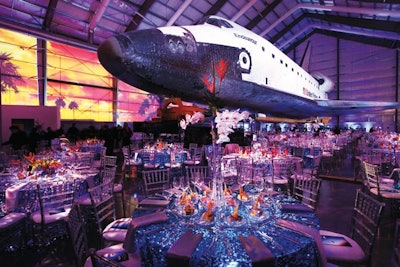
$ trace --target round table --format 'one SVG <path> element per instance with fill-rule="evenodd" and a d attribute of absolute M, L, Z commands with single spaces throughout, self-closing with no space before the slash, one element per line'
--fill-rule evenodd
<path fill-rule="evenodd" d="M 45 176 L 34 179 L 27 177 L 23 179 L 18 179 L 16 173 L 9 173 L 1 175 L 1 177 L 4 186 L 0 187 L 0 192 L 5 195 L 1 197 L 4 202 L 4 211 L 8 212 L 12 211 L 25 212 L 32 212 L 38 209 L 39 205 L 37 195 L 37 184 L 40 184 L 43 190 L 52 190 L 52 187 L 60 183 L 67 183 L 76 191 L 75 193 L 77 197 L 86 193 L 87 191 L 87 183 L 96 184 L 99 177 L 99 171 L 96 169 L 84 169 L 80 170 L 74 170 L 66 172 L 62 174 L 56 174 L 49 176 Z"/>
<path fill-rule="evenodd" d="M 167 266 L 167 250 L 189 229 L 194 233 L 202 233 L 202 238 L 190 258 L 190 266 L 252 266 L 251 260 L 246 251 L 239 240 L 239 235 L 247 236 L 254 235 L 271 251 L 275 259 L 275 266 L 313 266 L 317 258 L 314 240 L 308 236 L 276 225 L 277 221 L 281 219 L 289 221 L 294 221 L 313 228 L 319 229 L 319 221 L 314 212 L 283 212 L 280 208 L 282 204 L 299 204 L 294 198 L 283 195 L 271 197 L 265 195 L 262 199 L 263 216 L 258 217 L 249 216 L 253 201 L 242 202 L 236 201 L 240 208 L 239 213 L 243 218 L 240 223 L 231 223 L 226 219 L 236 206 L 225 205 L 219 213 L 214 222 L 209 223 L 201 219 L 205 208 L 201 201 L 195 205 L 196 209 L 195 214 L 190 216 L 183 215 L 177 210 L 176 206 L 167 212 L 168 221 L 149 225 L 136 229 L 135 238 L 144 266 Z"/>

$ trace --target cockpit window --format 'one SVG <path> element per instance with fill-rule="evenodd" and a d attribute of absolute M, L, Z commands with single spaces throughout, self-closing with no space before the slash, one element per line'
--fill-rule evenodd
<path fill-rule="evenodd" d="M 209 18 L 207 21 L 207 23 L 215 26 L 220 27 L 219 20 L 213 18 Z"/>
<path fill-rule="evenodd" d="M 227 21 L 213 17 L 204 17 L 197 23 L 195 23 L 199 25 L 202 24 L 208 24 L 213 25 L 218 27 L 233 28 L 233 26 Z"/>
<path fill-rule="evenodd" d="M 228 28 L 233 28 L 233 26 L 228 22 L 224 20 L 219 20 L 221 24 L 221 26 Z"/>

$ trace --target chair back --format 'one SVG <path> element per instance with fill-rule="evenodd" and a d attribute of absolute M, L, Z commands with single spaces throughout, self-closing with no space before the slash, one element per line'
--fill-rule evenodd
<path fill-rule="evenodd" d="M 86 233 L 86 231 L 82 217 L 82 215 L 78 203 L 74 203 L 68 216 L 67 224 L 69 229 L 70 237 L 75 256 L 76 266 L 80 267 L 84 265 L 88 255 L 88 243 Z"/>
<path fill-rule="evenodd" d="M 301 201 L 301 202 L 309 207 L 314 210 L 316 209 L 318 202 L 321 183 L 321 180 L 310 176 L 309 178 L 301 179 L 296 179 L 294 182 L 294 188 L 293 193 L 294 197 Z"/>
<path fill-rule="evenodd" d="M 370 163 L 363 161 L 364 174 L 363 179 L 365 179 L 364 183 L 367 187 L 369 191 L 373 190 L 377 190 L 377 194 L 380 195 L 379 181 L 378 166 L 371 163 Z"/>
<path fill-rule="evenodd" d="M 39 200 L 40 209 L 41 215 L 41 221 L 43 225 L 46 221 L 45 219 L 49 213 L 67 211 L 65 210 L 70 209 L 74 200 L 75 192 L 75 184 L 67 182 L 59 182 L 58 184 L 54 184 L 50 186 L 46 184 L 42 185 L 39 182 L 37 185 L 37 189 Z"/>
<path fill-rule="evenodd" d="M 367 257 L 367 262 L 370 262 L 372 252 L 381 217 L 382 212 L 385 205 L 384 203 L 380 202 L 358 189 L 356 195 L 355 203 L 353 211 L 352 223 L 353 225 L 351 233 L 351 237 L 362 247 Z"/>
<path fill-rule="evenodd" d="M 200 180 L 205 181 L 209 179 L 211 174 L 211 171 L 209 166 L 191 165 L 187 165 L 189 166 L 185 166 L 186 173 L 186 177 L 189 182 L 193 182 L 197 176 L 198 178 L 199 176 Z"/>
<path fill-rule="evenodd" d="M 115 205 L 113 193 L 113 181 L 106 181 L 96 186 L 88 189 L 88 190 L 93 208 L 97 225 L 97 230 L 100 236 L 102 235 L 102 231 L 110 222 L 114 221 L 116 217 L 115 210 Z"/>
<path fill-rule="evenodd" d="M 88 167 L 92 166 L 94 156 L 93 155 L 91 152 L 77 152 L 76 155 L 76 164 L 80 164 L 78 165 Z"/>
<path fill-rule="evenodd" d="M 274 159 L 273 162 L 273 173 L 274 177 L 277 177 L 288 178 L 291 176 L 293 168 L 292 160 L 289 158 L 281 158 L 279 159 Z"/>
<path fill-rule="evenodd" d="M 147 195 L 151 195 L 163 191 L 164 184 L 169 184 L 170 180 L 170 170 L 168 169 L 156 169 L 154 170 L 150 170 L 144 171 L 142 172 L 142 176 L 144 184 L 145 194 Z"/>
<path fill-rule="evenodd" d="M 117 166 L 117 156 L 114 156 L 106 155 L 102 157 L 101 162 L 101 167 L 113 166 Z"/>
<path fill-rule="evenodd" d="M 111 181 L 114 182 L 115 178 L 116 170 L 116 166 L 105 166 L 101 171 L 101 181 L 103 182 L 107 182 Z"/>
<path fill-rule="evenodd" d="M 393 253 L 393 259 L 392 266 L 395 267 L 400 267 L 400 219 L 398 219 L 396 220 L 394 236 Z"/>

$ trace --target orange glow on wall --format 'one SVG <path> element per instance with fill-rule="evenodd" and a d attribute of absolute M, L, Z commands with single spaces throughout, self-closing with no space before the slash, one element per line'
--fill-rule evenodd
<path fill-rule="evenodd" d="M 157 109 L 162 101 L 159 97 L 140 90 L 122 82 L 114 83 L 114 78 L 101 65 L 98 60 L 96 51 L 87 50 L 49 41 L 46 46 L 47 52 L 47 79 L 45 101 L 45 106 L 60 106 L 60 116 L 62 120 L 92 120 L 102 122 L 111 122 L 115 119 L 119 122 L 129 122 L 148 121 L 157 116 Z M 16 105 L 39 105 L 37 54 L 37 39 L 27 35 L 11 31 L 0 29 L 0 55 L 5 52 L 10 58 L 9 62 L 17 69 L 20 79 L 13 79 L 19 92 L 9 88 L 1 95 L 3 104 Z M 0 63 L 6 63 L 5 60 L 0 59 Z M 117 114 L 112 114 L 115 108 Z M 117 94 L 113 93 L 118 90 Z"/>
<path fill-rule="evenodd" d="M 3 83 L 8 78 L 15 85 L 17 91 L 7 86 L 5 92 L 1 93 L 2 100 L 2 104 L 13 105 L 39 105 L 38 95 L 37 72 L 36 40 L 36 38 L 15 32 L 3 29 L 0 29 L 0 63 L 1 79 Z M 10 66 L 14 67 L 21 78 L 18 79 L 8 71 Z"/>

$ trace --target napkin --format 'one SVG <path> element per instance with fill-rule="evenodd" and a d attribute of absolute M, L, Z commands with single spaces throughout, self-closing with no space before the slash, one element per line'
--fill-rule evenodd
<path fill-rule="evenodd" d="M 281 211 L 286 212 L 313 212 L 313 210 L 309 207 L 303 204 L 281 204 Z"/>
<path fill-rule="evenodd" d="M 284 220 L 283 219 L 279 219 L 277 220 L 276 225 L 280 227 L 285 228 L 303 235 L 313 238 L 318 251 L 319 263 L 320 261 L 321 266 L 327 266 L 327 262 L 325 252 L 323 247 L 322 238 L 320 234 L 318 229 L 301 224 L 296 222 Z"/>
<path fill-rule="evenodd" d="M 13 209 L 17 208 L 18 204 L 18 194 L 22 188 L 29 184 L 28 182 L 21 182 L 21 183 L 14 185 L 11 186 L 6 189 L 5 198 L 5 207 L 7 211 L 13 210 Z"/>
<path fill-rule="evenodd" d="M 192 233 L 189 228 L 170 248 L 167 253 L 167 266 L 189 266 L 190 257 L 195 249 L 202 239 L 203 234 L 199 233 Z"/>
<path fill-rule="evenodd" d="M 265 246 L 263 242 L 254 235 L 249 235 L 251 236 L 246 237 L 242 235 L 239 235 L 239 239 L 240 241 L 250 258 L 253 266 L 275 266 L 275 258 L 271 251 Z"/>
<path fill-rule="evenodd" d="M 135 228 L 137 228 L 145 226 L 150 224 L 163 222 L 168 221 L 168 218 L 165 211 L 159 211 L 157 212 L 156 212 L 148 214 L 135 218 L 134 217 L 131 221 L 131 225 Z"/>
<path fill-rule="evenodd" d="M 132 219 L 130 224 L 129 225 L 127 233 L 124 240 L 123 247 L 127 252 L 132 253 L 136 250 L 135 237 L 135 230 L 140 227 L 155 223 L 159 223 L 163 222 L 168 221 L 168 218 L 165 211 L 160 211 L 148 214 L 139 217 L 133 218 Z"/>

